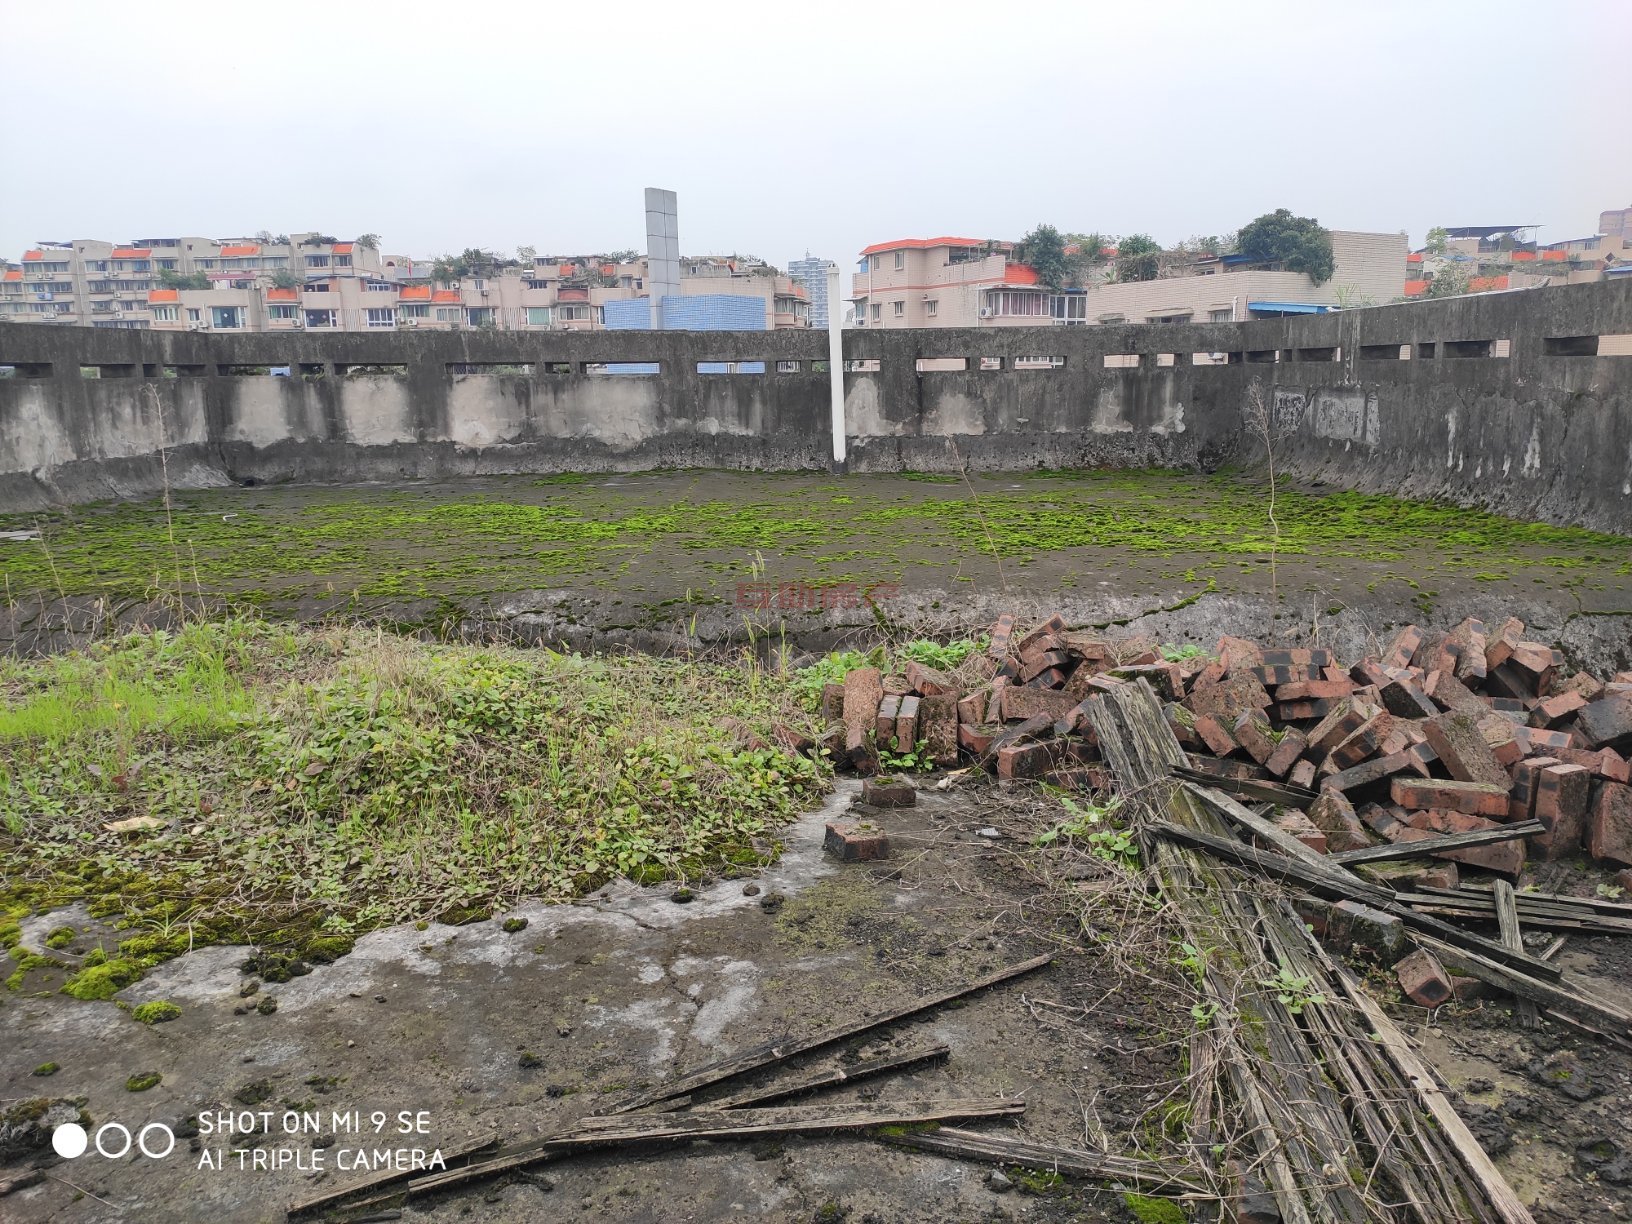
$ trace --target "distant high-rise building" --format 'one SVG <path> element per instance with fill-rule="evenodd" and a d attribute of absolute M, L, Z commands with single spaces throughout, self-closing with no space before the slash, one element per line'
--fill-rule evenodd
<path fill-rule="evenodd" d="M 1627 208 L 1601 212 L 1597 229 L 1600 234 L 1624 237 L 1632 237 L 1632 205 Z"/>
<path fill-rule="evenodd" d="M 812 257 L 807 250 L 804 259 L 791 261 L 788 266 L 789 272 L 795 281 L 804 284 L 810 307 L 810 323 L 812 327 L 825 329 L 828 325 L 827 271 L 835 265 L 830 261 Z"/>

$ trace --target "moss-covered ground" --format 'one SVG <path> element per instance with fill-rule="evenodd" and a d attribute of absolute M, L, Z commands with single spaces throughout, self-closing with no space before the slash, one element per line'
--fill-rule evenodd
<path fill-rule="evenodd" d="M 394 487 L 264 487 L 176 493 L 170 517 L 160 501 L 84 507 L 52 514 L 0 517 L 0 530 L 40 529 L 40 540 L 0 543 L 1 596 L 17 601 L 58 594 L 135 599 L 181 589 L 308 616 L 375 612 L 413 599 L 458 601 L 538 588 L 595 592 L 624 610 L 619 622 L 638 625 L 710 603 L 732 603 L 741 583 L 900 584 L 907 590 L 1066 589 L 1115 576 L 1124 583 L 1238 592 L 1266 588 L 1272 542 L 1263 481 L 1231 472 L 1205 476 L 1159 471 L 1046 471 L 970 478 L 697 472 L 487 478 Z M 1329 592 L 1343 599 L 1386 584 L 1427 603 L 1446 587 L 1504 583 L 1575 590 L 1583 605 L 1632 605 L 1632 542 L 1617 536 L 1518 521 L 1437 503 L 1283 487 L 1280 494 L 1279 585 L 1283 591 Z"/>
<path fill-rule="evenodd" d="M 0 660 L 0 958 L 13 951 L 15 989 L 35 966 L 71 969 L 64 991 L 82 998 L 109 998 L 157 962 L 201 944 L 251 942 L 303 960 L 334 960 L 361 931 L 404 920 L 466 921 L 525 898 L 567 899 L 615 877 L 692 880 L 770 858 L 776 830 L 827 788 L 824 765 L 765 745 L 778 723 L 810 733 L 815 722 L 791 678 L 746 660 L 725 664 L 427 644 L 360 629 L 302 630 L 234 619 L 96 643 L 87 650 L 28 661 Z M 120 937 L 74 953 L 70 963 L 18 949 L 20 918 L 79 900 Z M 67 927 L 45 942 L 56 949 L 82 942 Z"/>

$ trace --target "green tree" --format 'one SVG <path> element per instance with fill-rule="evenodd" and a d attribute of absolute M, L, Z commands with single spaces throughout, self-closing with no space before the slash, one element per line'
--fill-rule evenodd
<path fill-rule="evenodd" d="M 157 280 L 160 287 L 172 289 L 205 290 L 211 287 L 209 277 L 204 273 L 183 274 L 170 269 L 160 269 L 157 274 Z"/>
<path fill-rule="evenodd" d="M 1143 234 L 1127 235 L 1118 241 L 1116 273 L 1118 281 L 1150 281 L 1159 277 L 1162 248 L 1151 236 Z"/>
<path fill-rule="evenodd" d="M 1449 237 L 1447 229 L 1441 225 L 1432 228 L 1427 232 L 1424 249 L 1426 253 L 1436 255 L 1444 255 L 1448 248 Z"/>
<path fill-rule="evenodd" d="M 1464 266 L 1454 263 L 1446 262 L 1433 270 L 1426 293 L 1426 297 L 1437 298 L 1466 295 L 1469 291 L 1469 274 Z"/>
<path fill-rule="evenodd" d="M 519 261 L 528 265 L 532 265 L 535 261 L 537 252 L 536 247 L 529 245 L 524 245 L 516 247 L 516 256 Z"/>
<path fill-rule="evenodd" d="M 302 241 L 301 246 L 310 246 L 331 245 L 338 241 L 335 236 L 321 233 L 315 233 L 310 235 Z"/>
<path fill-rule="evenodd" d="M 1045 287 L 1056 292 L 1079 280 L 1083 261 L 1080 252 L 1066 253 L 1067 241 L 1053 225 L 1039 224 L 1021 240 L 1016 252 L 1016 258 L 1034 270 Z"/>
<path fill-rule="evenodd" d="M 1238 238 L 1239 253 L 1255 262 L 1279 264 L 1288 271 L 1304 273 L 1317 285 L 1329 280 L 1336 270 L 1330 233 L 1314 219 L 1294 216 L 1289 210 L 1283 208 L 1259 217 L 1240 230 Z"/>
<path fill-rule="evenodd" d="M 1106 249 L 1116 246 L 1112 236 L 1095 232 L 1090 233 L 1068 233 L 1064 235 L 1067 245 L 1076 245 L 1083 268 L 1107 262 Z"/>
<path fill-rule="evenodd" d="M 302 283 L 301 278 L 287 268 L 281 268 L 274 271 L 271 278 L 273 286 L 282 289 L 290 289 L 299 287 Z"/>
<path fill-rule="evenodd" d="M 360 247 L 378 252 L 380 241 L 380 235 L 373 233 L 365 233 L 355 239 L 355 244 Z"/>

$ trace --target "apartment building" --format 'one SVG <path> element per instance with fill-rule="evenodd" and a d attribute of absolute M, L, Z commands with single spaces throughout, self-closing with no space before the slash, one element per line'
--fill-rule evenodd
<path fill-rule="evenodd" d="M 1099 282 L 1061 292 L 1048 291 L 1031 268 L 1012 259 L 1014 244 L 963 238 L 906 239 L 867 247 L 851 287 L 858 327 L 979 327 L 1015 325 L 1227 321 L 1386 303 L 1403 295 L 1408 244 L 1405 234 L 1332 231 L 1335 273 L 1319 286 L 1304 274 L 1255 263 L 1238 256 L 1206 255 L 1155 280 L 1123 283 Z"/>
<path fill-rule="evenodd" d="M 645 297 L 647 261 L 547 257 L 445 282 L 434 280 L 432 263 L 382 254 L 374 246 L 297 233 L 285 243 L 221 242 L 200 238 L 151 239 L 127 246 L 88 240 L 38 247 L 0 273 L 0 320 L 171 330 L 236 331 L 372 331 L 397 329 L 600 330 L 606 305 Z M 681 296 L 733 296 L 760 310 L 766 329 L 808 327 L 810 302 L 805 288 L 761 261 L 699 256 L 682 262 Z M 165 273 L 206 280 L 208 288 L 177 285 Z"/>
<path fill-rule="evenodd" d="M 1414 251 L 1407 258 L 1408 273 L 1403 296 L 1410 298 L 1427 297 L 1436 278 L 1455 275 L 1459 292 L 1475 293 L 1587 283 L 1625 274 L 1623 270 L 1632 264 L 1632 233 L 1607 232 L 1539 245 L 1535 226 L 1447 226 L 1444 249 Z M 1599 223 L 1618 221 L 1619 213 L 1603 213 Z"/>
<path fill-rule="evenodd" d="M 828 325 L 829 309 L 827 286 L 828 271 L 836 266 L 830 261 L 812 257 L 807 250 L 803 259 L 789 261 L 788 270 L 795 283 L 803 286 L 808 296 L 810 325 L 824 330 Z"/>

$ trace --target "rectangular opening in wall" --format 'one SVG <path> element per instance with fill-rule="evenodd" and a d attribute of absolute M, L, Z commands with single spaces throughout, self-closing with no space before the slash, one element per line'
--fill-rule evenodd
<path fill-rule="evenodd" d="M 1003 371 L 1004 367 L 1004 358 L 1000 356 L 984 356 L 979 358 L 979 370 L 985 372 Z"/>
<path fill-rule="evenodd" d="M 1584 335 L 1582 336 L 1550 337 L 1543 340 L 1543 355 L 1559 357 L 1596 356 L 1599 352 L 1600 338 L 1596 335 Z"/>
<path fill-rule="evenodd" d="M 1159 367 L 1171 367 L 1176 365 L 1176 361 L 1177 355 L 1173 353 L 1158 353 L 1156 356 L 1156 365 Z"/>
<path fill-rule="evenodd" d="M 1132 353 L 1123 353 L 1121 354 L 1104 354 L 1103 359 L 1103 368 L 1112 369 L 1135 368 L 1140 364 L 1140 355 Z"/>
<path fill-rule="evenodd" d="M 82 378 L 91 379 L 99 379 L 101 376 L 101 368 L 98 366 L 86 365 L 80 365 L 79 370 Z"/>
<path fill-rule="evenodd" d="M 761 361 L 714 361 L 714 362 L 696 362 L 696 373 L 700 375 L 759 375 L 765 372 L 765 363 Z"/>
<path fill-rule="evenodd" d="M 1436 342 L 1425 342 L 1415 344 L 1415 360 L 1431 360 L 1436 359 Z"/>
<path fill-rule="evenodd" d="M 964 357 L 944 357 L 940 358 L 919 358 L 916 362 L 916 369 L 917 373 L 951 372 L 964 371 L 968 369 L 968 359 Z"/>
<path fill-rule="evenodd" d="M 471 376 L 496 376 L 525 377 L 530 376 L 532 368 L 530 363 L 518 362 L 464 362 L 446 363 L 446 372 L 456 377 Z M 340 367 L 342 373 L 349 372 L 353 367 Z M 369 370 L 376 370 L 388 367 L 360 367 Z M 404 375 L 407 368 L 402 367 Z"/>
<path fill-rule="evenodd" d="M 133 364 L 103 364 L 96 367 L 99 371 L 99 378 L 118 378 L 137 377 L 137 366 Z"/>
<path fill-rule="evenodd" d="M 1493 356 L 1493 342 L 1489 340 L 1464 340 L 1444 342 L 1444 358 L 1449 359 L 1486 358 Z"/>
<path fill-rule="evenodd" d="M 270 376 L 272 372 L 272 367 L 265 365 L 233 364 L 218 364 L 217 372 L 220 376 L 233 377 L 253 377 Z"/>
<path fill-rule="evenodd" d="M 1063 370 L 1068 362 L 1065 356 L 1032 355 L 1014 357 L 1014 370 L 1019 371 L 1048 371 Z"/>
<path fill-rule="evenodd" d="M 10 366 L 14 377 L 21 378 L 49 378 L 53 376 L 53 363 L 40 363 L 17 362 Z"/>
<path fill-rule="evenodd" d="M 592 376 L 655 376 L 661 374 L 661 362 L 617 362 L 615 363 L 586 363 L 583 368 L 584 374 Z"/>
<path fill-rule="evenodd" d="M 161 377 L 167 378 L 190 377 L 201 377 L 207 375 L 207 367 L 200 364 L 168 364 L 161 367 Z"/>
<path fill-rule="evenodd" d="M 574 372 L 573 363 L 564 361 L 548 361 L 541 364 L 539 368 L 543 374 L 557 376 L 570 375 Z"/>
<path fill-rule="evenodd" d="M 1305 362 L 1332 362 L 1337 360 L 1338 350 L 1334 347 L 1314 347 L 1295 349 L 1295 360 Z"/>
<path fill-rule="evenodd" d="M 819 374 L 828 374 L 831 368 L 829 360 L 814 360 L 811 364 L 811 372 Z"/>
<path fill-rule="evenodd" d="M 1409 353 L 1409 346 L 1397 344 L 1361 344 L 1359 352 L 1360 359 L 1364 361 L 1396 361 L 1406 359 Z"/>
<path fill-rule="evenodd" d="M 1280 351 L 1279 361 L 1282 363 L 1291 363 L 1297 359 L 1297 351 L 1289 348 Z"/>
<path fill-rule="evenodd" d="M 880 360 L 875 358 L 855 359 L 845 361 L 844 367 L 846 373 L 879 373 L 881 366 Z"/>
<path fill-rule="evenodd" d="M 152 363 L 144 363 L 142 367 L 142 377 L 149 379 L 160 377 L 160 366 Z"/>
<path fill-rule="evenodd" d="M 776 374 L 799 374 L 802 369 L 802 362 L 798 360 L 776 360 L 774 368 Z"/>
<path fill-rule="evenodd" d="M 326 363 L 317 362 L 303 362 L 298 364 L 299 373 L 302 378 L 310 380 L 327 376 L 328 371 Z"/>
<path fill-rule="evenodd" d="M 1275 364 L 1277 360 L 1277 350 L 1272 349 L 1268 350 L 1250 350 L 1245 352 L 1245 362 L 1251 364 Z"/>
<path fill-rule="evenodd" d="M 1492 345 L 1491 357 L 1499 358 L 1508 358 L 1511 353 L 1511 340 L 1503 338 L 1495 340 Z"/>
<path fill-rule="evenodd" d="M 1597 355 L 1601 357 L 1627 357 L 1632 356 L 1632 333 L 1626 334 L 1608 334 L 1598 337 Z"/>
<path fill-rule="evenodd" d="M 1213 366 L 1227 364 L 1230 356 L 1226 351 L 1213 351 L 1209 352 L 1192 352 L 1189 364 L 1196 366 Z"/>
<path fill-rule="evenodd" d="M 406 363 L 368 364 L 363 362 L 354 364 L 337 364 L 336 371 L 339 375 L 346 377 L 388 377 L 405 378 L 408 372 Z"/>

